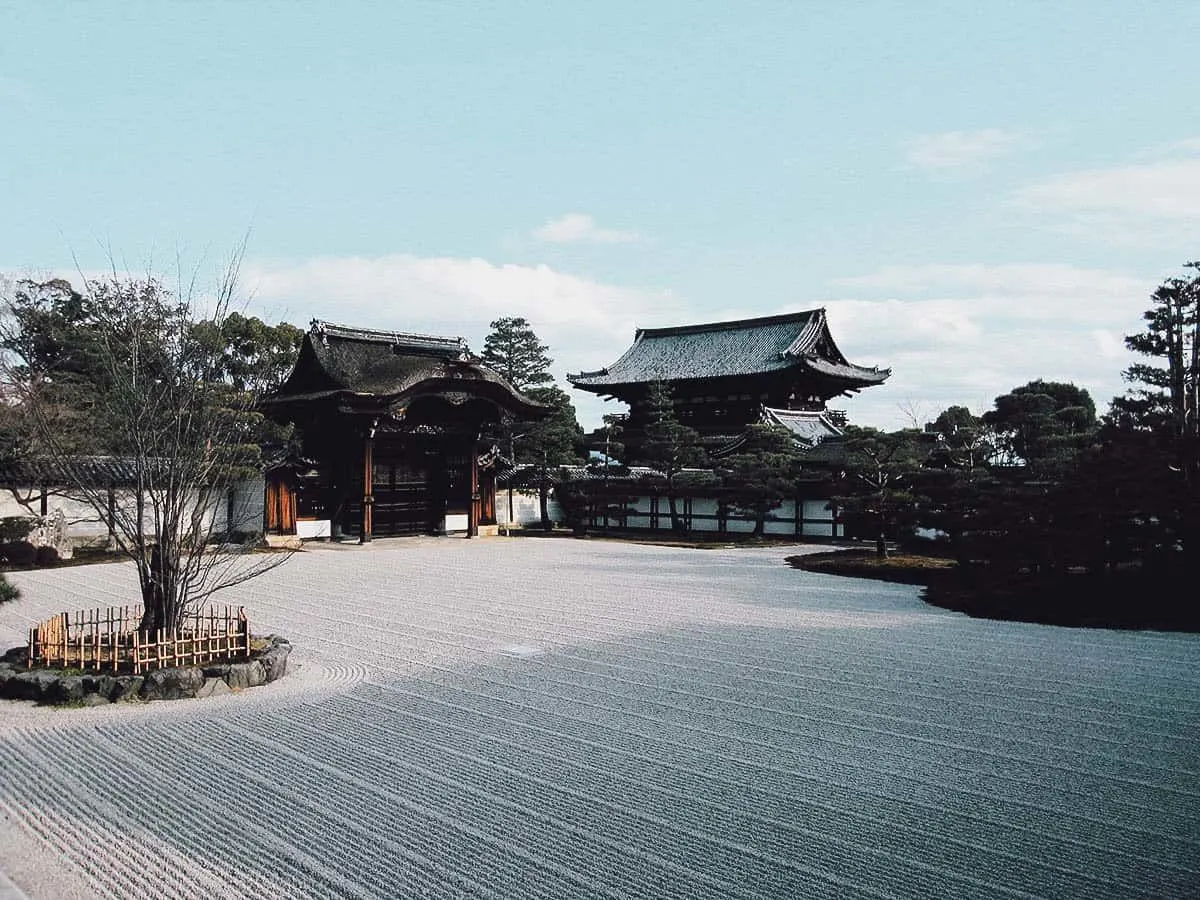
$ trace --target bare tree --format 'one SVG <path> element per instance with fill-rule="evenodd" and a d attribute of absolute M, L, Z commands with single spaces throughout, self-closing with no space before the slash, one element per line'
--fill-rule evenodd
<path fill-rule="evenodd" d="M 256 576 L 281 563 L 287 555 L 253 553 L 253 543 L 230 544 L 230 490 L 259 470 L 257 384 L 223 380 L 220 348 L 198 336 L 198 321 L 221 323 L 230 315 L 241 257 L 240 249 L 221 275 L 211 296 L 201 295 L 193 275 L 172 292 L 155 277 L 134 278 L 113 272 L 104 278 L 84 279 L 81 291 L 71 291 L 75 319 L 60 335 L 67 346 L 48 349 L 30 334 L 31 315 L 47 312 L 30 293 L 9 298 L 0 336 L 2 374 L 10 403 L 20 411 L 20 452 L 94 510 L 118 551 L 134 561 L 145 611 L 140 629 L 149 634 L 177 628 L 185 616 L 199 610 L 210 596 Z M 119 469 L 123 490 L 114 497 L 111 473 Z"/>

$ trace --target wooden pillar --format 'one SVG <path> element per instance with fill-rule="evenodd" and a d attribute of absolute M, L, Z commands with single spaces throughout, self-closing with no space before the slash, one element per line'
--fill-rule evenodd
<path fill-rule="evenodd" d="M 476 441 L 472 443 L 468 449 L 469 454 L 471 485 L 470 502 L 468 506 L 468 525 L 466 537 L 469 539 L 478 535 L 481 502 L 477 447 Z"/>
<path fill-rule="evenodd" d="M 373 440 L 376 427 L 373 423 L 364 436 L 363 453 L 363 491 L 360 538 L 360 544 L 364 544 L 373 540 L 373 520 L 372 509 L 374 501 L 373 492 Z"/>

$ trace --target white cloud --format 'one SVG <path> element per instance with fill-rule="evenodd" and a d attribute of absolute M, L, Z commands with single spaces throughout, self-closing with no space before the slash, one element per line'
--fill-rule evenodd
<path fill-rule="evenodd" d="M 539 241 L 553 243 L 625 243 L 638 241 L 640 237 L 636 232 L 599 228 L 590 215 L 579 213 L 569 213 L 559 218 L 551 220 L 534 231 L 534 235 Z"/>
<path fill-rule="evenodd" d="M 1171 146 L 1178 157 L 1140 164 L 1065 173 L 1033 183 L 1017 191 L 1010 199 L 1010 205 L 1043 218 L 1055 229 L 1109 242 L 1132 243 L 1161 241 L 1164 236 L 1194 244 L 1194 230 L 1200 222 L 1200 141 L 1183 141 Z"/>
<path fill-rule="evenodd" d="M 505 316 L 527 317 L 539 337 L 550 345 L 555 377 L 565 389 L 565 372 L 597 369 L 614 362 L 630 343 L 636 327 L 673 324 L 685 320 L 680 299 L 670 291 L 611 285 L 557 271 L 545 265 L 496 264 L 480 258 L 426 257 L 391 255 L 379 257 L 321 257 L 297 263 L 250 262 L 243 266 L 242 282 L 253 294 L 252 311 L 275 321 L 283 319 L 304 327 L 313 318 L 366 327 L 466 337 L 473 350 L 480 351 L 491 320 Z M 601 413 L 615 410 L 592 396 L 572 391 L 582 421 L 598 424 Z"/>
<path fill-rule="evenodd" d="M 996 396 L 1036 378 L 1074 382 L 1089 389 L 1099 408 L 1125 389 L 1119 373 L 1133 360 L 1122 344 L 1124 335 L 1136 331 L 1156 281 L 1109 270 L 1035 264 L 987 265 L 888 266 L 874 273 L 836 280 L 836 287 L 853 288 L 858 296 L 826 302 L 834 337 L 852 362 L 891 366 L 894 374 L 884 387 L 868 389 L 845 404 L 854 421 L 890 426 L 906 424 L 900 405 L 917 400 L 934 414 L 950 404 L 962 404 L 979 413 L 989 408 Z"/>
<path fill-rule="evenodd" d="M 919 168 L 929 170 L 945 170 L 979 165 L 1020 147 L 1024 142 L 1024 138 L 1020 133 L 994 128 L 972 131 L 953 131 L 919 136 L 908 143 L 907 162 Z"/>

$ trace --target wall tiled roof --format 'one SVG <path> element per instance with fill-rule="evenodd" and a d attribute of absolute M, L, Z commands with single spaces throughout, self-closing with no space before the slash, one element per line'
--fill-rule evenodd
<path fill-rule="evenodd" d="M 80 455 L 53 459 L 45 457 L 29 457 L 11 460 L 0 468 L 0 487 L 29 486 L 60 487 L 66 485 L 81 485 L 86 487 L 129 486 L 137 483 L 139 473 L 165 473 L 169 468 L 168 461 L 152 458 L 139 461 L 131 457 L 94 455 L 89 457 Z"/>
<path fill-rule="evenodd" d="M 767 317 L 680 327 L 638 330 L 633 344 L 622 357 L 606 369 L 567 376 L 575 386 L 585 389 L 657 381 L 670 381 L 758 374 L 807 365 L 820 373 L 863 383 L 878 383 L 887 378 L 891 371 L 865 368 L 850 364 L 837 348 L 829 333 L 824 309 L 806 311 Z"/>

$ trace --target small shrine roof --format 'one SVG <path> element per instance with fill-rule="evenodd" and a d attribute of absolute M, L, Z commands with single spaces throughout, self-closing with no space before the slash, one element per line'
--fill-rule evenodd
<path fill-rule="evenodd" d="M 567 376 L 577 388 L 602 392 L 605 387 L 657 381 L 672 381 L 758 374 L 804 366 L 819 374 L 863 385 L 882 383 L 890 374 L 890 370 L 852 365 L 836 346 L 828 327 L 824 308 L 780 315 L 677 327 L 637 330 L 633 344 L 617 361 L 605 369 Z"/>
<path fill-rule="evenodd" d="M 816 411 L 793 410 L 762 407 L 762 422 L 778 425 L 788 429 L 799 444 L 811 449 L 827 438 L 839 437 L 844 433 L 822 412 Z"/>
<path fill-rule="evenodd" d="M 537 418 L 545 414 L 545 406 L 520 393 L 501 376 L 472 354 L 463 338 L 361 328 L 314 320 L 305 338 L 296 365 L 286 382 L 271 396 L 262 401 L 268 406 L 338 397 L 350 399 L 392 401 L 415 393 L 466 393 L 481 396 L 515 412 Z"/>

